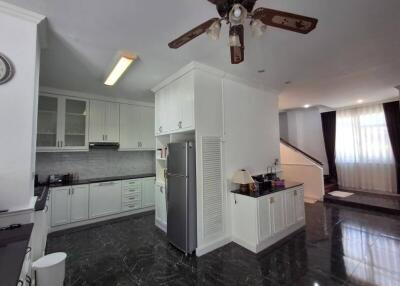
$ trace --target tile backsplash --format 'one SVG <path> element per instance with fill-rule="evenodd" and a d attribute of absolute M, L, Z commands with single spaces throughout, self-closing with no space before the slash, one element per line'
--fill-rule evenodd
<path fill-rule="evenodd" d="M 36 172 L 39 176 L 39 181 L 45 181 L 50 174 L 55 174 L 78 173 L 80 179 L 86 179 L 104 177 L 117 176 L 132 175 L 148 173 L 155 173 L 155 155 L 154 151 L 120 152 L 113 150 L 95 150 L 88 152 L 47 153 L 36 153 Z"/>

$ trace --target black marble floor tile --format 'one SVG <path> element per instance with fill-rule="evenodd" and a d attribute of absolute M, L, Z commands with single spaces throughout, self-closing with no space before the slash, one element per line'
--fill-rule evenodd
<path fill-rule="evenodd" d="M 272 249 L 268 249 L 256 255 L 234 243 L 229 244 L 199 258 L 194 256 L 186 256 L 169 244 L 164 233 L 154 226 L 154 214 L 150 213 L 128 217 L 88 227 L 69 230 L 51 234 L 48 241 L 47 252 L 65 251 L 68 256 L 66 263 L 66 286 L 90 285 L 111 286 L 142 285 L 271 285 L 350 286 L 400 286 L 400 221 L 397 216 L 385 215 L 368 211 L 330 204 L 317 203 L 313 205 L 306 204 L 306 226 L 304 230 L 297 233 Z"/>

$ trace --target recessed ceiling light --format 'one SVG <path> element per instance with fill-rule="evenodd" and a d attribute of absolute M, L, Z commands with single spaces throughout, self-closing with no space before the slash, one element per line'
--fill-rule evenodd
<path fill-rule="evenodd" d="M 292 83 L 291 81 L 286 81 L 285 84 L 288 85 Z"/>
<path fill-rule="evenodd" d="M 108 86 L 113 86 L 127 69 L 137 58 L 137 56 L 135 55 L 123 55 L 123 57 L 122 55 L 105 81 L 104 84 Z"/>
<path fill-rule="evenodd" d="M 265 73 L 265 69 L 261 69 L 261 70 L 256 71 L 259 73 Z"/>
<path fill-rule="evenodd" d="M 310 104 L 307 104 L 302 107 L 306 108 L 309 108 L 310 106 Z"/>
<path fill-rule="evenodd" d="M 356 101 L 358 102 L 356 103 L 360 104 L 364 102 L 364 100 L 360 99 Z"/>

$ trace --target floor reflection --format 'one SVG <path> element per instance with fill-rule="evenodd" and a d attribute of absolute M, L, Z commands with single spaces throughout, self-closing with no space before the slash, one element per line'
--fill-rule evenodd
<path fill-rule="evenodd" d="M 64 251 L 68 253 L 66 268 L 66 285 L 104 285 L 108 286 L 119 285 L 294 285 L 327 286 L 331 285 L 352 286 L 400 286 L 400 217 L 380 214 L 328 204 L 317 203 L 313 205 L 306 205 L 306 228 L 278 246 L 256 255 L 233 243 L 227 245 L 199 258 L 183 255 L 168 243 L 164 234 L 154 227 L 154 214 L 128 218 L 80 230 L 67 231 L 50 236 L 48 243 L 48 252 Z"/>

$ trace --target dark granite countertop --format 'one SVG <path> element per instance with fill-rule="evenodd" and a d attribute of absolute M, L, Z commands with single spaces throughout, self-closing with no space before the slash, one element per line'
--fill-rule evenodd
<path fill-rule="evenodd" d="M 13 286 L 17 285 L 19 277 L 25 257 L 33 227 L 33 224 L 27 224 L 12 230 L 4 230 L 0 231 L 0 277 L 2 286 Z"/>
<path fill-rule="evenodd" d="M 50 187 L 54 187 L 69 186 L 86 184 L 97 183 L 112 181 L 124 180 L 137 179 L 150 177 L 154 177 L 157 175 L 154 173 L 147 173 L 145 174 L 131 175 L 121 176 L 103 177 L 99 178 L 83 179 L 75 180 L 71 182 L 64 184 L 54 184 L 48 186 Z"/>
<path fill-rule="evenodd" d="M 285 181 L 285 186 L 283 187 L 276 187 L 262 190 L 258 190 L 254 192 L 250 192 L 244 193 L 239 190 L 230 191 L 233 193 L 251 197 L 256 198 L 257 198 L 271 194 L 282 191 L 299 186 L 303 185 L 303 183 Z"/>
<path fill-rule="evenodd" d="M 36 202 L 35 205 L 35 211 L 42 211 L 45 207 L 49 191 L 49 187 L 45 185 L 43 186 L 35 187 L 34 194 L 34 195 L 38 197 Z"/>

